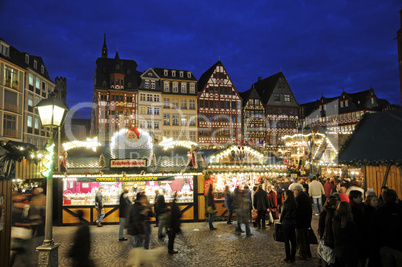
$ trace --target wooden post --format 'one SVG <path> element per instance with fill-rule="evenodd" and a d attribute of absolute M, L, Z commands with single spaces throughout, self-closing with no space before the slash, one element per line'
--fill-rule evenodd
<path fill-rule="evenodd" d="M 0 183 L 0 201 L 2 201 L 1 205 L 4 213 L 4 217 L 2 222 L 0 220 L 0 223 L 3 223 L 3 230 L 0 230 L 0 266 L 9 266 L 10 262 L 10 252 L 11 232 L 12 196 L 12 180 L 2 180 Z M 0 216 L 1 219 L 1 213 Z"/>

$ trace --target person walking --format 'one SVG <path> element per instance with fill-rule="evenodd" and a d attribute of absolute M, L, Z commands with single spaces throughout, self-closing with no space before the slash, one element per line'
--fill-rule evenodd
<path fill-rule="evenodd" d="M 152 211 L 152 207 L 150 203 L 149 202 L 148 198 L 145 194 L 145 192 L 143 192 L 144 196 L 145 196 L 146 200 L 144 204 L 145 208 L 144 210 L 145 220 L 145 230 L 144 243 L 144 247 L 145 249 L 149 249 L 149 247 L 151 236 L 152 229 L 151 226 L 151 217 L 153 217 L 155 216 L 153 212 Z"/>
<path fill-rule="evenodd" d="M 283 204 L 283 209 L 281 215 L 280 221 L 282 225 L 285 247 L 286 259 L 285 257 L 284 261 L 293 263 L 295 262 L 296 246 L 296 238 L 295 229 L 297 221 L 296 218 L 296 211 L 297 205 L 294 196 L 293 192 L 290 190 L 286 190 L 284 196 L 285 196 L 285 200 Z"/>
<path fill-rule="evenodd" d="M 226 184 L 224 193 L 225 201 L 225 206 L 228 212 L 228 215 L 227 224 L 232 224 L 232 217 L 234 206 L 233 201 L 233 197 L 229 189 L 229 186 L 227 185 Z"/>
<path fill-rule="evenodd" d="M 73 239 L 73 243 L 68 253 L 68 257 L 72 258 L 73 263 L 72 264 L 73 267 L 85 267 L 94 266 L 94 262 L 90 259 L 91 241 L 90 234 L 90 230 L 88 225 L 83 218 L 83 211 L 79 209 L 76 213 L 75 218 L 74 224 L 75 223 L 79 224 L 78 228 L 74 235 Z"/>
<path fill-rule="evenodd" d="M 298 253 L 301 260 L 307 260 L 307 258 L 311 258 L 310 244 L 309 233 L 309 228 L 311 228 L 312 214 L 312 204 L 310 199 L 308 195 L 303 191 L 303 187 L 300 185 L 296 185 L 294 188 L 294 195 L 296 196 L 295 200 L 297 204 L 296 213 L 296 238 Z"/>
<path fill-rule="evenodd" d="M 326 195 L 325 194 L 324 188 L 321 182 L 317 181 L 317 177 L 313 176 L 312 181 L 309 185 L 308 193 L 313 199 L 314 206 L 315 210 L 315 215 L 318 216 L 321 211 L 322 207 L 322 195 Z"/>
<path fill-rule="evenodd" d="M 159 196 L 159 189 L 155 189 L 154 205 L 154 210 L 155 214 L 156 214 L 156 210 L 157 210 L 156 206 L 157 200 Z M 154 227 L 158 227 L 159 225 L 159 219 L 157 215 L 155 216 L 155 220 L 156 222 Z"/>
<path fill-rule="evenodd" d="M 213 185 L 211 184 L 210 183 L 207 195 L 207 204 L 208 208 L 211 207 L 214 212 L 216 210 L 214 197 L 213 194 Z M 214 213 L 209 213 L 208 219 L 209 225 L 209 229 L 211 230 L 215 230 L 218 229 L 213 226 L 214 216 L 215 216 Z"/>
<path fill-rule="evenodd" d="M 170 222 L 170 226 L 168 229 L 168 253 L 172 255 L 172 254 L 176 254 L 179 252 L 176 250 L 174 250 L 174 242 L 176 235 L 176 234 L 181 233 L 180 223 L 181 224 L 180 218 L 182 217 L 182 213 L 179 208 L 179 207 L 176 202 L 177 198 L 177 194 L 174 194 L 174 196 L 173 200 L 171 204 L 171 208 L 170 213 L 171 213 Z"/>
<path fill-rule="evenodd" d="M 126 225 L 127 211 L 130 206 L 131 204 L 132 206 L 132 202 L 130 199 L 128 195 L 128 189 L 126 188 L 124 188 L 122 194 L 120 195 L 119 208 L 119 241 L 127 241 L 128 239 L 124 237 L 124 229 Z"/>
<path fill-rule="evenodd" d="M 95 206 L 97 213 L 96 222 L 98 227 L 103 227 L 102 223 L 100 222 L 104 219 L 105 215 L 103 204 L 103 198 L 102 194 L 103 188 L 101 187 L 100 186 L 97 192 L 96 191 L 95 200 Z"/>
<path fill-rule="evenodd" d="M 257 211 L 258 215 L 257 220 L 257 225 L 258 229 L 266 229 L 265 220 L 265 214 L 269 205 L 269 201 L 267 193 L 263 190 L 261 185 L 259 185 L 257 191 L 254 195 L 254 207 Z"/>
<path fill-rule="evenodd" d="M 249 216 L 250 211 L 249 206 L 250 208 L 250 200 L 246 193 L 243 191 L 239 191 L 238 197 L 239 197 L 238 203 L 238 207 L 236 210 L 236 214 L 237 214 L 240 231 L 237 228 L 235 231 L 236 234 L 239 234 L 244 231 L 241 230 L 241 224 L 243 223 L 245 224 L 246 236 L 250 236 L 253 234 L 251 234 L 249 225 L 250 215 Z"/>
<path fill-rule="evenodd" d="M 143 193 L 137 193 L 136 199 L 132 208 L 129 213 L 127 231 L 128 234 L 131 235 L 132 247 L 142 247 L 144 242 L 145 234 L 145 221 L 146 197 Z"/>
<path fill-rule="evenodd" d="M 158 237 L 159 239 L 163 239 L 165 236 L 165 234 L 163 234 L 163 230 L 164 226 L 162 222 L 162 217 L 166 211 L 166 204 L 164 194 L 164 190 L 162 189 L 160 189 L 157 197 L 155 200 L 155 212 L 156 216 L 158 219 Z"/>

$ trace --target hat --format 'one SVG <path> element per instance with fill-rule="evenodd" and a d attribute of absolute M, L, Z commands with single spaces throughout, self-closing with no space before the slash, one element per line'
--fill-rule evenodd
<path fill-rule="evenodd" d="M 303 187 L 300 185 L 298 184 L 294 186 L 293 189 L 294 190 L 296 190 L 303 191 Z"/>

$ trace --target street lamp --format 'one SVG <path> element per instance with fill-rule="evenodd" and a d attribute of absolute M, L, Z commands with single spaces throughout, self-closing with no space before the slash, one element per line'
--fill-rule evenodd
<path fill-rule="evenodd" d="M 43 244 L 36 249 L 39 251 L 38 262 L 38 266 L 58 266 L 58 248 L 61 244 L 54 244 L 52 234 L 53 220 L 52 222 L 53 204 L 53 181 L 52 177 L 53 173 L 53 155 L 54 151 L 53 134 L 53 127 L 59 127 L 59 132 L 64 119 L 64 115 L 67 109 L 60 99 L 55 97 L 55 93 L 52 91 L 47 99 L 41 100 L 35 107 L 37 108 L 40 118 L 42 126 L 49 128 L 49 140 L 46 148 L 49 153 L 48 156 L 47 170 L 41 174 L 47 178 L 46 207 L 45 232 L 45 236 Z"/>

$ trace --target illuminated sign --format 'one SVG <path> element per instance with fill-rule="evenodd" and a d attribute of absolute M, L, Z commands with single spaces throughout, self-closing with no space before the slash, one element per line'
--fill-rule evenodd
<path fill-rule="evenodd" d="M 130 168 L 143 167 L 147 167 L 147 160 L 145 159 L 110 159 L 110 165 L 109 163 L 110 168 Z"/>

